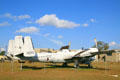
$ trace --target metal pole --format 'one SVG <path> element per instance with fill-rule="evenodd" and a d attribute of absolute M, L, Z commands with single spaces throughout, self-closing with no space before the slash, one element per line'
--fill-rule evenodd
<path fill-rule="evenodd" d="M 118 53 L 119 55 L 119 63 L 120 61 L 120 53 Z"/>
<path fill-rule="evenodd" d="M 106 62 L 104 62 L 105 66 L 105 76 L 106 74 Z"/>
<path fill-rule="evenodd" d="M 13 70 L 14 66 L 14 61 L 12 59 L 11 64 L 11 70 L 13 73 L 14 68 Z"/>
<path fill-rule="evenodd" d="M 107 75 L 107 61 L 105 61 L 105 75 Z M 106 55 L 105 56 L 106 58 Z"/>
<path fill-rule="evenodd" d="M 22 69 L 23 64 L 21 62 L 20 69 L 21 71 Z"/>
<path fill-rule="evenodd" d="M 2 66 L 3 62 L 1 60 L 1 73 L 2 71 Z"/>
<path fill-rule="evenodd" d="M 44 74 L 45 72 L 45 63 L 43 61 L 44 65 Z"/>
<path fill-rule="evenodd" d="M 116 63 L 117 61 L 117 53 L 115 53 L 116 55 Z"/>

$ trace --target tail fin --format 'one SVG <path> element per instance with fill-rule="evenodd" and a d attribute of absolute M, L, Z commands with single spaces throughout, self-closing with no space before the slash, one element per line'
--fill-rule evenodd
<path fill-rule="evenodd" d="M 15 40 L 9 40 L 8 51 L 7 50 L 8 54 L 6 55 L 13 55 L 14 56 L 22 54 L 26 57 L 30 57 L 35 56 L 35 52 L 33 46 L 31 38 L 28 36 L 23 38 L 22 36 L 17 36 L 16 35 Z"/>
<path fill-rule="evenodd" d="M 14 51 L 15 45 L 15 41 L 13 40 L 9 40 L 7 53 L 10 54 L 15 54 L 13 53 Z"/>
<path fill-rule="evenodd" d="M 31 57 L 35 55 L 35 53 L 32 42 L 31 38 L 29 36 L 25 36 L 27 37 L 24 37 L 24 45 L 22 49 L 23 53 L 24 51 L 24 56 L 29 57 Z"/>
<path fill-rule="evenodd" d="M 7 54 L 8 56 L 12 56 L 10 55 L 14 56 L 22 53 L 21 48 L 22 50 L 23 44 L 23 40 L 22 36 L 17 36 L 16 35 L 15 40 L 9 40 Z"/>
<path fill-rule="evenodd" d="M 15 53 L 16 55 L 22 53 L 22 48 L 24 44 L 23 43 L 23 37 L 21 36 L 16 36 L 15 39 Z"/>

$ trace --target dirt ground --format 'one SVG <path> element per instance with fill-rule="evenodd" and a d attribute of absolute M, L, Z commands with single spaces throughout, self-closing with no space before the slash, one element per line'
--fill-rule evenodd
<path fill-rule="evenodd" d="M 85 65 L 80 65 L 80 68 L 78 69 L 73 68 L 73 64 L 69 64 L 68 67 L 64 67 L 60 66 L 63 64 L 59 64 L 43 63 L 37 63 L 39 62 L 31 63 L 25 63 L 24 62 L 23 67 L 21 71 L 21 64 L 16 62 L 12 63 L 10 62 L 6 62 L 4 63 L 0 63 L 0 80 L 120 80 L 120 63 L 104 62 L 105 63 L 101 62 L 94 62 L 92 63 L 93 67 L 94 68 L 87 68 L 87 66 Z"/>

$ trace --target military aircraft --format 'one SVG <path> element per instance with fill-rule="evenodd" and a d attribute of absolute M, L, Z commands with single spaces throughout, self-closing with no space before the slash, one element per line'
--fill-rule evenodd
<path fill-rule="evenodd" d="M 95 55 L 101 54 L 105 54 L 115 52 L 115 50 L 102 51 L 100 52 L 97 48 L 96 46 L 96 48 L 92 48 L 86 49 L 85 50 L 81 49 L 74 51 L 70 51 L 68 48 L 70 47 L 66 46 L 68 47 L 63 47 L 57 52 L 56 53 L 48 52 L 35 53 L 31 38 L 28 36 L 24 37 L 24 38 L 21 36 L 17 36 L 16 35 L 15 40 L 9 40 L 7 55 L 8 58 L 11 59 L 26 60 L 34 62 L 44 62 L 59 63 L 63 63 L 63 66 L 67 66 L 68 63 L 73 63 L 74 61 L 74 67 L 77 68 L 79 67 L 79 63 L 89 64 L 88 65 L 88 67 L 91 67 L 90 62 L 91 64 L 91 61 L 95 60 Z M 96 45 L 97 47 L 97 44 Z"/>

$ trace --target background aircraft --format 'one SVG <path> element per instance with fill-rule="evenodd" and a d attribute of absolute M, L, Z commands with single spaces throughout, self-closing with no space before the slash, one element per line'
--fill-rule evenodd
<path fill-rule="evenodd" d="M 91 67 L 90 62 L 91 64 L 91 61 L 95 60 L 95 55 L 102 54 L 109 54 L 113 52 L 115 52 L 115 50 L 99 51 L 97 48 L 97 40 L 96 43 L 96 48 L 92 48 L 86 49 L 85 50 L 81 49 L 74 51 L 70 51 L 69 48 L 71 46 L 67 45 L 69 46 L 64 46 L 60 49 L 61 50 L 55 53 L 47 52 L 35 53 L 32 42 L 31 38 L 28 36 L 23 38 L 22 36 L 17 36 L 16 35 L 15 40 L 9 40 L 8 49 L 7 56 L 8 58 L 13 60 L 14 59 L 22 60 L 26 60 L 34 62 L 46 62 L 59 63 L 63 63 L 63 66 L 67 66 L 67 63 L 71 63 L 74 62 L 74 67 L 77 68 L 79 67 L 79 63 L 88 64 L 88 67 Z"/>

